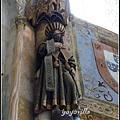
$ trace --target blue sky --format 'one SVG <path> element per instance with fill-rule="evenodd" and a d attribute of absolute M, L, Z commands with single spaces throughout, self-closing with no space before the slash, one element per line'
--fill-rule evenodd
<path fill-rule="evenodd" d="M 100 26 L 109 30 L 118 34 L 119 32 L 119 27 L 118 29 L 119 23 L 119 14 L 118 16 L 119 12 L 118 13 L 119 9 L 119 5 L 118 0 L 68 0 L 70 1 L 71 13 L 75 14 L 73 15 L 79 18 L 87 21 L 96 25 Z"/>

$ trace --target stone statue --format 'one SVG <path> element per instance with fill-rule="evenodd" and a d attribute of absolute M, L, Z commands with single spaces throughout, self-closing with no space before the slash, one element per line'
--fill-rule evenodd
<path fill-rule="evenodd" d="M 40 71 L 39 75 L 37 87 L 36 91 L 36 95 L 34 113 L 37 115 L 47 110 L 51 110 L 50 111 L 55 109 L 64 110 L 69 110 L 69 111 L 78 109 L 78 95 L 76 87 L 75 82 L 73 79 L 76 70 L 76 66 L 74 58 L 66 48 L 65 49 L 64 43 L 63 36 L 65 32 L 64 26 L 60 23 L 56 22 L 53 22 L 48 25 L 45 30 L 45 34 L 48 38 L 44 43 L 40 44 L 37 50 L 36 57 L 36 72 Z"/>

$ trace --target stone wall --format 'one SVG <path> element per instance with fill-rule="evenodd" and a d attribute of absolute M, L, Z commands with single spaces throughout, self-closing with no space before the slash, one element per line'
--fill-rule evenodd
<path fill-rule="evenodd" d="M 23 31 L 18 31 L 18 33 L 20 33 L 22 32 L 21 36 L 18 34 L 16 46 L 16 52 L 14 62 L 14 77 L 13 79 L 15 83 L 14 85 L 13 83 L 12 90 L 11 95 L 12 93 L 11 102 L 12 102 L 10 108 L 10 113 L 15 113 L 18 115 L 16 119 L 25 120 L 33 120 L 33 110 L 34 92 L 34 86 L 35 66 L 35 43 L 34 34 L 34 30 L 30 28 L 30 27 L 26 25 L 24 29 L 23 27 Z M 14 117 L 12 115 L 10 118 L 14 119 Z M 18 106 L 14 106 L 17 105 L 14 103 L 17 103 Z M 13 97 L 16 96 L 16 99 Z M 16 109 L 18 109 L 17 113 L 16 110 Z"/>
<path fill-rule="evenodd" d="M 73 17 L 72 22 L 72 30 L 73 36 L 72 41 L 74 41 L 74 47 L 73 47 L 76 51 L 74 55 L 76 58 L 78 67 L 77 70 L 78 71 L 77 75 L 77 79 L 80 84 L 79 88 L 82 94 L 81 95 L 81 100 L 80 104 L 81 108 L 87 107 L 91 112 L 91 115 L 99 116 L 103 117 L 99 119 L 101 119 L 105 118 L 105 120 L 110 119 L 108 120 L 117 119 L 118 117 L 118 94 L 117 92 L 118 87 L 118 83 L 116 83 L 116 80 L 112 80 L 112 75 L 109 71 L 108 69 L 109 69 L 106 62 L 108 59 L 108 61 L 114 58 L 108 55 L 106 56 L 109 56 L 107 60 L 106 59 L 103 54 L 104 54 L 103 50 L 107 50 L 113 56 L 113 54 L 117 56 L 118 52 L 118 36 L 117 34 L 110 31 L 101 27 L 91 24 L 86 21 L 79 19 Z M 96 47 L 97 51 L 97 54 L 96 54 L 93 41 L 96 43 L 100 43 L 98 47 Z M 116 65 L 116 69 L 117 69 L 117 63 L 113 60 L 112 62 Z M 115 86 L 113 87 L 117 87 L 117 89 L 112 88 L 113 84 Z M 118 76 L 118 69 L 115 74 Z M 98 58 L 101 59 L 101 62 L 97 60 Z M 108 81 L 111 83 L 113 83 L 109 85 Z"/>
<path fill-rule="evenodd" d="M 12 80 L 13 66 L 14 55 L 14 51 L 16 35 L 16 27 L 14 22 L 15 16 L 16 13 L 13 11 L 12 10 L 7 2 L 3 0 L 2 3 L 2 71 L 1 71 L 3 75 L 2 76 L 2 112 L 3 112 L 2 116 L 4 120 L 6 120 L 8 116 L 8 110 L 10 94 L 10 88 Z"/>
<path fill-rule="evenodd" d="M 10 120 L 20 119 L 23 120 L 27 120 L 33 119 L 33 111 L 32 113 L 33 108 L 33 104 L 34 96 L 33 98 L 34 84 L 34 71 L 35 63 L 34 65 L 35 53 L 35 47 L 34 34 L 34 30 L 28 25 L 25 26 L 22 31 L 19 31 L 19 30 L 15 23 L 15 20 L 18 15 L 18 11 L 16 7 L 15 1 L 11 0 L 12 1 L 3 0 L 2 3 L 2 119 L 5 120 L 9 119 Z"/>

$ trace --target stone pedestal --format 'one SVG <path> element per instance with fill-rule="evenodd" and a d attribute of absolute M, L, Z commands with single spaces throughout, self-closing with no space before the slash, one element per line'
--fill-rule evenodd
<path fill-rule="evenodd" d="M 35 120 L 51 120 L 51 111 L 47 111 L 42 113 L 37 117 L 36 116 Z"/>

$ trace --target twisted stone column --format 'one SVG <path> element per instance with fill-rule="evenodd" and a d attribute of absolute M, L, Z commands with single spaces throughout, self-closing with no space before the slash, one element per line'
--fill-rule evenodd
<path fill-rule="evenodd" d="M 22 0 L 16 0 L 16 4 L 18 7 L 18 17 L 17 17 L 15 22 L 16 22 L 17 31 L 16 36 L 17 36 L 15 45 L 15 49 L 14 62 L 13 61 L 14 66 L 13 77 L 10 94 L 9 113 L 8 120 L 19 120 L 17 119 L 24 120 L 32 120 L 33 118 L 32 114 L 33 96 L 33 84 L 34 70 L 35 46 L 34 35 L 34 31 L 32 28 L 31 29 L 27 23 L 26 25 L 26 18 L 24 15 L 24 10 L 25 2 L 24 4 Z"/>
<path fill-rule="evenodd" d="M 23 39 L 23 30 L 25 26 L 25 18 L 23 17 L 18 17 L 16 23 L 17 21 L 17 26 L 18 30 L 17 31 L 17 37 L 15 47 L 15 51 L 14 62 L 14 66 L 13 79 L 11 88 L 12 90 L 11 89 L 10 100 L 9 115 L 9 120 L 17 120 L 18 114 L 18 110 L 19 94 L 20 81 L 21 77 L 21 65 L 22 55 Z"/>

